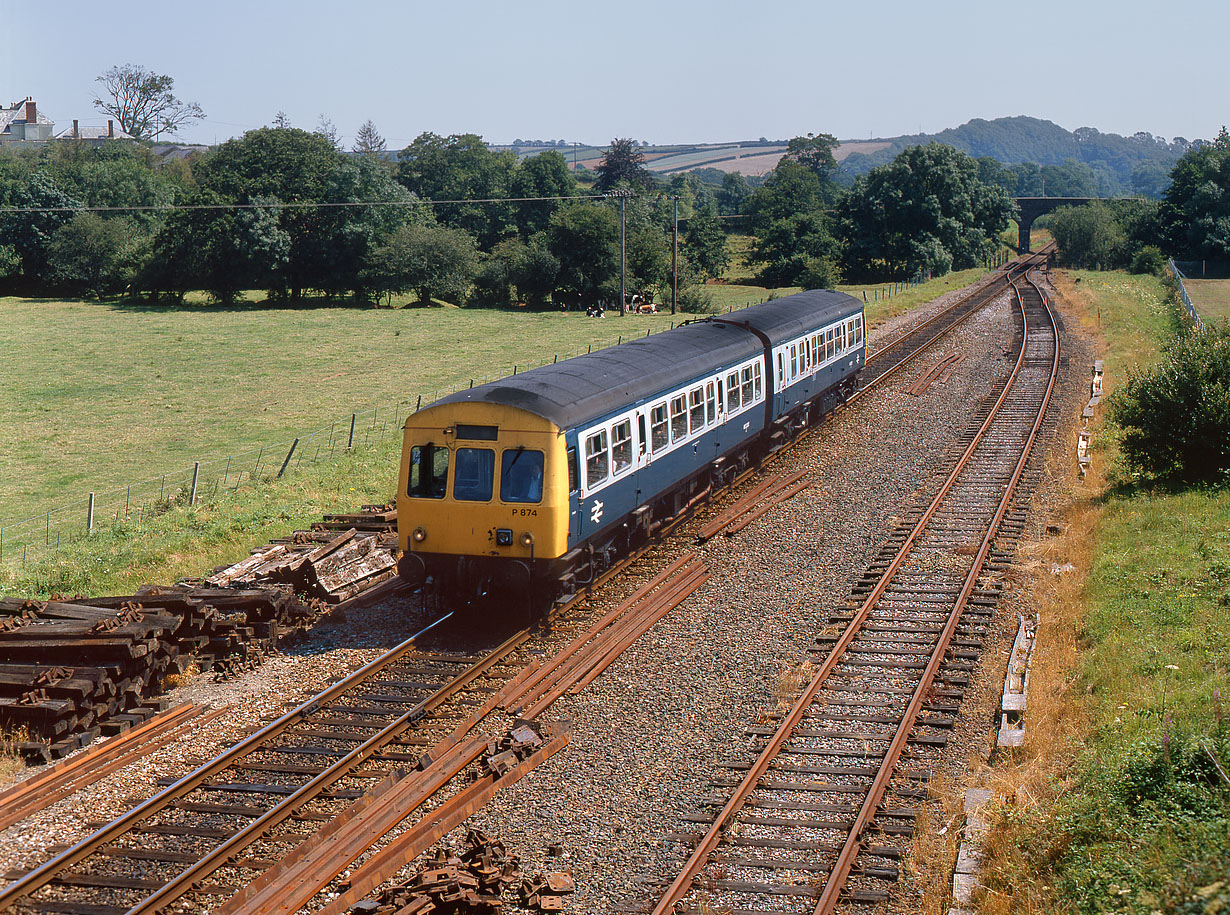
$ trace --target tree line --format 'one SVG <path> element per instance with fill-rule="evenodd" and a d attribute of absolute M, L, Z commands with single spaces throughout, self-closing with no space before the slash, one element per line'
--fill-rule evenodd
<path fill-rule="evenodd" d="M 1167 255 L 1182 259 L 1230 260 L 1230 136 L 1224 126 L 1213 142 L 1196 144 L 1181 156 L 1168 175 L 1168 185 L 1160 200 L 1101 200 L 1085 206 L 1061 208 L 1045 219 L 1058 243 L 1063 260 L 1070 265 L 1097 268 L 1127 268 L 1140 272 L 1157 272 Z"/>

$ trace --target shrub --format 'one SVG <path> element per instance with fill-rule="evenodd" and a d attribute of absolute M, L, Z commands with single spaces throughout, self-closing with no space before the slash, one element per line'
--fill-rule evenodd
<path fill-rule="evenodd" d="M 1121 430 L 1121 449 L 1128 466 L 1148 477 L 1187 484 L 1223 484 L 1230 481 L 1230 328 L 1224 322 L 1201 333 L 1182 331 L 1165 349 L 1161 363 L 1143 371 L 1131 373 L 1126 385 L 1110 397 L 1110 418 Z"/>
<path fill-rule="evenodd" d="M 718 307 L 715 303 L 713 293 L 701 285 L 695 285 L 682 290 L 678 297 L 678 307 L 681 312 L 692 314 L 712 314 L 718 312 Z"/>
<path fill-rule="evenodd" d="M 1165 255 L 1159 247 L 1150 245 L 1142 248 L 1135 253 L 1130 261 L 1130 272 L 1138 274 L 1160 275 L 1167 261 Z"/>

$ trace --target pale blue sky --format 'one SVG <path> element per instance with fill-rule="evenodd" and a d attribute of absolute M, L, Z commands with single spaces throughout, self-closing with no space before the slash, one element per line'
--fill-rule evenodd
<path fill-rule="evenodd" d="M 370 117 L 395 150 L 422 132 L 476 132 L 495 143 L 525 137 L 605 142 L 618 135 L 659 143 L 790 137 L 811 131 L 851 138 L 935 131 L 974 119 L 1029 113 L 1067 127 L 1209 138 L 1230 118 L 1227 40 L 1230 35 L 1230 3 L 1075 0 L 1026 3 L 847 0 L 843 2 L 603 2 L 428 2 L 212 1 L 162 4 L 68 0 L 0 0 L 0 104 L 32 96 L 60 130 L 72 122 L 106 123 L 91 105 L 97 75 L 113 65 L 134 62 L 175 77 L 178 97 L 199 102 L 209 117 L 182 135 L 188 141 L 213 143 L 266 124 L 282 109 L 294 125 L 313 129 L 322 113 L 332 118 L 347 146 L 361 123 Z"/>

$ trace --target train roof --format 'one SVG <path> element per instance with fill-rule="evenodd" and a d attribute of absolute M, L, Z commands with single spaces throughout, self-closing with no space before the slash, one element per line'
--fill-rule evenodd
<path fill-rule="evenodd" d="M 495 403 L 522 409 L 547 419 L 563 429 L 575 428 L 713 372 L 717 368 L 746 360 L 764 351 L 760 340 L 743 329 L 744 324 L 765 333 L 773 342 L 788 340 L 862 309 L 862 303 L 847 294 L 826 290 L 816 290 L 793 295 L 717 317 L 683 325 L 675 329 L 538 368 L 446 396 L 432 405 L 465 402 Z"/>

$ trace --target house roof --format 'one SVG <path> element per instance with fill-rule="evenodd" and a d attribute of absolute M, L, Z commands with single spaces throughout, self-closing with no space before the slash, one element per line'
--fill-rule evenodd
<path fill-rule="evenodd" d="M 80 139 L 84 140 L 113 139 L 136 139 L 117 125 L 112 136 L 107 126 L 79 126 L 76 136 L 71 126 L 57 134 L 55 138 L 63 140 Z"/>
<path fill-rule="evenodd" d="M 9 132 L 12 124 L 17 123 L 26 124 L 26 99 L 4 107 L 0 107 L 0 132 Z M 36 123 L 51 125 L 55 123 L 36 109 Z"/>

